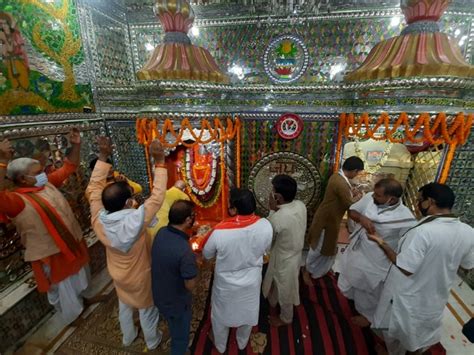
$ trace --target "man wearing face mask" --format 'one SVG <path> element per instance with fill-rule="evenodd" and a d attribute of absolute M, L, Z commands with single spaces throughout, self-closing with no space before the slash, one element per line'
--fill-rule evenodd
<path fill-rule="evenodd" d="M 424 217 L 400 239 L 396 252 L 383 238 L 376 233 L 368 237 L 375 241 L 392 264 L 385 283 L 374 318 L 372 327 L 382 331 L 389 354 L 420 353 L 440 341 L 441 336 L 443 313 L 449 296 L 449 292 L 455 281 L 458 268 L 470 269 L 474 267 L 474 229 L 463 223 L 451 212 L 455 199 L 453 191 L 446 185 L 431 182 L 419 190 L 418 208 Z"/>
<path fill-rule="evenodd" d="M 146 238 L 146 229 L 163 203 L 167 182 L 167 171 L 164 163 L 165 157 L 163 148 L 158 140 L 154 140 L 150 147 L 150 154 L 155 163 L 153 188 L 150 197 L 137 209 L 133 208 L 135 204 L 132 195 L 132 190 L 127 182 L 123 181 L 107 184 L 107 179 L 111 166 L 107 161 L 112 152 L 112 145 L 107 137 L 98 137 L 99 159 L 95 166 L 87 189 L 90 204 L 93 228 L 100 241 L 105 245 L 107 256 L 107 268 L 114 283 L 119 301 L 119 319 L 123 337 L 122 341 L 124 346 L 131 345 L 138 335 L 138 331 L 133 320 L 134 308 L 139 310 L 140 322 L 144 335 L 145 341 L 149 350 L 157 348 L 161 340 L 162 334 L 156 331 L 160 313 L 153 303 L 151 281 L 151 268 L 150 251 Z"/>
<path fill-rule="evenodd" d="M 22 242 L 25 247 L 25 260 L 31 263 L 39 292 L 47 292 L 49 301 L 60 314 L 64 322 L 68 324 L 75 320 L 83 310 L 83 299 L 81 294 L 88 286 L 88 278 L 86 268 L 89 259 L 87 246 L 83 238 L 82 230 L 69 204 L 61 192 L 57 189 L 76 169 L 80 162 L 80 146 L 81 140 L 79 131 L 75 129 L 70 133 L 69 141 L 72 148 L 63 166 L 48 175 L 44 174 L 44 167 L 36 160 L 28 158 L 20 158 L 10 161 L 13 154 L 11 143 L 7 140 L 0 141 L 0 212 L 6 215 L 16 227 L 21 236 Z M 16 186 L 10 191 L 5 190 L 5 175 Z"/>
<path fill-rule="evenodd" d="M 401 184 L 396 179 L 389 178 L 378 181 L 375 185 L 374 192 L 366 194 L 363 198 L 349 208 L 349 217 L 357 223 L 354 231 L 350 236 L 350 243 L 342 257 L 340 275 L 338 281 L 338 286 L 345 296 L 354 301 L 356 309 L 362 316 L 353 317 L 352 321 L 359 326 L 367 326 L 373 322 L 373 318 L 387 274 L 391 264 L 377 245 L 368 239 L 367 235 L 376 232 L 383 238 L 385 243 L 395 248 L 399 240 L 405 232 L 416 224 L 416 220 L 410 209 L 403 205 L 401 198 L 403 191 Z"/>

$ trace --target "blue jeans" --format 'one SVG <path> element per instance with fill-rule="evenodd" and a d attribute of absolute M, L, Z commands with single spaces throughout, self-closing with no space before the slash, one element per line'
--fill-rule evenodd
<path fill-rule="evenodd" d="M 192 315 L 191 307 L 187 307 L 185 311 L 179 314 L 174 314 L 171 316 L 165 316 L 166 320 L 167 320 L 171 338 L 171 355 L 184 355 L 188 348 L 189 338 L 190 326 Z"/>

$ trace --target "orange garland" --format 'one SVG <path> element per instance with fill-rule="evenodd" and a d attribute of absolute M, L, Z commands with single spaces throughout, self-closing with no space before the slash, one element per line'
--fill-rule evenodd
<path fill-rule="evenodd" d="M 206 118 L 201 120 L 200 134 L 196 135 L 192 124 L 188 118 L 184 118 L 181 122 L 179 131 L 175 132 L 173 119 L 165 119 L 161 131 L 158 129 L 157 120 L 144 118 L 136 120 L 136 129 L 137 139 L 139 143 L 147 146 L 151 143 L 153 139 L 158 138 L 166 148 L 173 148 L 181 144 L 187 147 L 191 147 L 197 144 L 207 144 L 213 141 L 219 142 L 223 142 L 234 139 L 235 135 L 240 135 L 240 121 L 237 117 L 234 122 L 229 116 L 227 119 L 227 127 L 224 127 L 220 119 L 217 116 L 214 120 L 214 128 Z M 187 128 L 194 139 L 194 143 L 188 143 L 182 140 L 182 136 Z M 175 139 L 174 143 L 168 143 L 165 138 L 170 133 Z M 206 129 L 209 133 L 209 139 L 202 139 Z"/>
<path fill-rule="evenodd" d="M 223 213 L 225 214 L 227 201 L 223 184 L 225 181 L 225 154 L 224 145 L 227 140 L 231 140 L 235 138 L 237 146 L 236 151 L 236 162 L 237 166 L 236 185 L 240 187 L 241 153 L 240 141 L 241 135 L 241 123 L 237 116 L 234 121 L 228 116 L 226 120 L 227 125 L 225 128 L 218 116 L 213 119 L 214 127 L 212 127 L 208 119 L 201 119 L 201 126 L 199 135 L 195 135 L 193 126 L 188 118 L 184 118 L 181 122 L 179 131 L 175 132 L 173 119 L 165 119 L 163 123 L 161 131 L 159 130 L 157 120 L 144 118 L 137 119 L 136 124 L 136 133 L 138 142 L 145 146 L 145 153 L 147 161 L 147 168 L 151 186 L 152 182 L 151 170 L 149 163 L 148 147 L 154 139 L 159 139 L 164 147 L 169 148 L 174 148 L 181 144 L 188 148 L 198 144 L 207 144 L 213 141 L 219 142 L 221 146 L 221 192 Z M 194 143 L 187 143 L 181 139 L 186 129 L 188 130 L 194 139 Z M 187 186 L 188 193 L 196 204 L 201 205 L 197 199 L 193 195 L 191 191 Z M 165 138 L 170 134 L 174 137 L 174 143 L 168 143 Z M 209 132 L 209 139 L 202 139 L 206 130 Z"/>
<path fill-rule="evenodd" d="M 458 113 L 454 120 L 448 125 L 447 118 L 445 113 L 439 113 L 432 124 L 428 113 L 424 113 L 420 114 L 412 130 L 407 113 L 403 112 L 390 128 L 390 118 L 388 113 L 382 113 L 374 124 L 367 113 L 363 113 L 356 122 L 355 114 L 347 114 L 343 113 L 340 117 L 338 139 L 336 151 L 336 159 L 334 171 L 338 170 L 342 147 L 342 142 L 343 134 L 347 139 L 352 136 L 356 136 L 362 139 L 387 140 L 393 143 L 403 143 L 407 142 L 418 143 L 426 141 L 433 145 L 447 144 L 450 145 L 446 158 L 439 180 L 440 183 L 445 183 L 447 179 L 457 145 L 463 145 L 467 141 L 473 122 L 474 115 L 469 113 L 466 120 L 463 113 Z M 401 126 L 404 126 L 404 137 L 400 138 L 396 138 L 393 136 Z M 379 136 L 374 135 L 382 125 L 385 129 L 384 134 Z M 423 137 L 416 138 L 416 135 L 423 130 Z M 442 133 L 435 139 L 439 129 Z M 364 127 L 364 133 L 360 132 Z"/>

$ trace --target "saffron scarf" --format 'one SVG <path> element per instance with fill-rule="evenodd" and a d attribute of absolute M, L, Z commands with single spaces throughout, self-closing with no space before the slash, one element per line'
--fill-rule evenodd
<path fill-rule="evenodd" d="M 68 261 L 74 261 L 79 253 L 79 243 L 68 229 L 59 215 L 47 200 L 36 194 L 44 188 L 19 188 L 14 191 L 18 193 L 28 201 L 38 214 L 51 237 L 52 237 L 56 245 L 60 251 Z"/>
<path fill-rule="evenodd" d="M 203 237 L 199 246 L 197 249 L 202 250 L 214 230 L 235 229 L 243 228 L 252 225 L 262 218 L 254 214 L 249 215 L 238 215 L 225 219 L 219 223 L 210 231 Z"/>

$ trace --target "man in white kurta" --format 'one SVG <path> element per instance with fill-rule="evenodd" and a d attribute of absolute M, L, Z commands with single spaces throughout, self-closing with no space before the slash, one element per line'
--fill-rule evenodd
<path fill-rule="evenodd" d="M 255 216 L 256 203 L 253 194 L 247 189 L 232 189 L 230 195 L 230 205 L 237 210 L 237 215 L 225 220 L 217 225 L 204 246 L 203 255 L 206 259 L 216 258 L 216 262 L 212 292 L 211 305 L 211 318 L 214 344 L 220 353 L 225 352 L 230 327 L 237 327 L 236 337 L 239 349 L 244 349 L 247 345 L 252 327 L 258 324 L 260 292 L 262 274 L 263 256 L 270 247 L 272 239 L 272 228 L 269 220 Z"/>
<path fill-rule="evenodd" d="M 394 251 L 377 236 L 371 236 L 372 240 L 376 241 L 393 264 L 388 274 L 374 318 L 373 328 L 382 330 L 389 354 L 404 354 L 408 351 L 413 352 L 420 352 L 440 341 L 441 335 L 443 311 L 448 300 L 450 290 L 456 278 L 458 267 L 469 269 L 474 267 L 474 229 L 463 223 L 451 214 L 451 209 L 454 204 L 454 194 L 448 186 L 436 183 L 431 183 L 421 188 L 418 208 L 425 217 L 400 240 L 398 246 L 398 254 Z"/>
<path fill-rule="evenodd" d="M 268 298 L 271 306 L 280 305 L 281 312 L 279 317 L 271 317 L 270 322 L 274 327 L 291 323 L 293 319 L 293 306 L 300 304 L 299 291 L 299 274 L 301 265 L 302 251 L 304 244 L 307 221 L 307 210 L 303 202 L 295 199 L 297 188 L 297 183 L 292 177 L 285 175 L 277 175 L 272 179 L 273 191 L 273 199 L 277 204 L 270 207 L 271 211 L 268 217 L 273 229 L 274 239 L 270 253 L 270 258 L 262 287 L 263 295 Z"/>
<path fill-rule="evenodd" d="M 350 243 L 342 257 L 340 275 L 338 281 L 338 286 L 345 296 L 354 301 L 356 310 L 365 318 L 363 323 L 358 317 L 354 317 L 355 322 L 359 320 L 359 325 L 366 325 L 373 322 L 373 317 L 378 303 L 385 279 L 391 264 L 381 249 L 367 237 L 367 230 L 362 224 L 370 229 L 374 228 L 387 244 L 395 248 L 403 234 L 416 224 L 416 220 L 412 212 L 400 201 L 403 190 L 399 182 L 393 179 L 382 179 L 375 186 L 374 192 L 369 193 L 349 208 L 349 216 L 358 222 L 350 238 Z"/>

